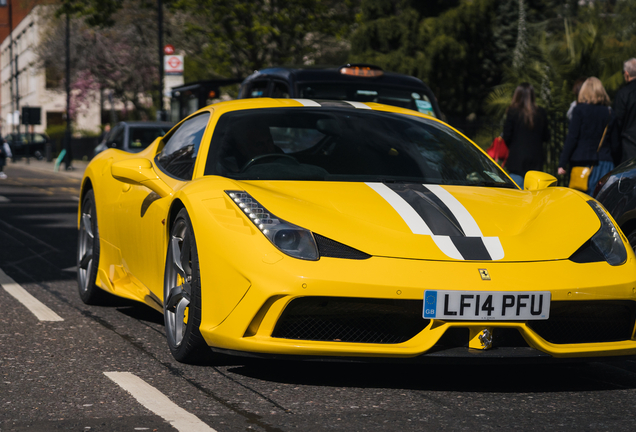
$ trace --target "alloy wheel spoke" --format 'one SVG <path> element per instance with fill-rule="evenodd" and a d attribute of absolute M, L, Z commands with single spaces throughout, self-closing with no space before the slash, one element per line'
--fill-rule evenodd
<path fill-rule="evenodd" d="M 185 274 L 189 275 L 191 274 L 190 259 L 191 257 L 190 239 L 188 235 L 184 235 L 183 244 L 181 250 L 181 267 L 184 271 Z"/>
<path fill-rule="evenodd" d="M 185 311 L 190 302 L 189 300 L 184 297 L 177 305 L 175 313 L 175 326 L 174 331 L 175 343 L 180 344 L 183 338 L 183 332 L 185 316 Z"/>
<path fill-rule="evenodd" d="M 175 236 L 171 238 L 172 260 L 172 264 L 180 276 L 185 279 L 186 275 L 184 270 L 181 264 L 181 259 L 182 252 L 179 246 L 179 242 L 183 241 L 183 239 Z"/>
<path fill-rule="evenodd" d="M 92 228 L 91 215 L 86 213 L 82 213 L 82 220 L 84 227 L 85 230 L 88 236 L 92 239 L 94 238 L 93 231 L 92 233 Z"/>
<path fill-rule="evenodd" d="M 80 269 L 87 269 L 89 266 L 93 258 L 92 249 L 91 251 L 87 251 L 81 259 L 79 265 Z"/>

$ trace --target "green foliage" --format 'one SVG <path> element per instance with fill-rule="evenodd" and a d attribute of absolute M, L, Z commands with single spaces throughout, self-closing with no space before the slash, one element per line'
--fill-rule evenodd
<path fill-rule="evenodd" d="M 356 0 L 290 0 L 283 2 L 264 0 L 179 0 L 174 2 L 172 8 L 189 14 L 190 18 L 186 24 L 190 36 L 201 40 L 200 48 L 191 54 L 190 64 L 198 64 L 195 69 L 207 68 L 209 77 L 203 77 L 196 73 L 200 79 L 218 76 L 244 77 L 263 67 L 290 64 L 305 64 L 320 63 L 324 57 L 333 56 L 333 51 L 348 50 L 348 45 L 342 41 L 347 38 L 354 15 Z"/>

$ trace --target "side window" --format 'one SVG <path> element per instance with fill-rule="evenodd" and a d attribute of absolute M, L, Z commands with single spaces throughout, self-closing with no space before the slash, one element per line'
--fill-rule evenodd
<path fill-rule="evenodd" d="M 255 81 L 250 84 L 245 96 L 247 98 L 253 98 L 266 97 L 267 88 L 270 81 L 264 80 L 260 81 Z"/>
<path fill-rule="evenodd" d="M 272 98 L 289 98 L 290 94 L 288 86 L 286 83 L 275 81 L 273 84 Z"/>
<path fill-rule="evenodd" d="M 172 176 L 189 181 L 192 177 L 197 154 L 210 116 L 210 112 L 206 112 L 189 119 L 183 123 L 168 137 L 164 147 L 161 152 L 157 155 L 156 160 L 157 164 Z"/>

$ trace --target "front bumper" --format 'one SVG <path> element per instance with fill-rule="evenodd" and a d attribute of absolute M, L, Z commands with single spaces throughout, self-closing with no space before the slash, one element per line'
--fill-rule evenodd
<path fill-rule="evenodd" d="M 399 358 L 436 357 L 543 357 L 564 358 L 636 355 L 636 341 L 634 337 L 634 313 L 636 302 L 636 264 L 631 257 L 623 266 L 613 267 L 605 263 L 577 264 L 567 260 L 525 263 L 440 262 L 374 257 L 361 261 L 324 258 L 317 262 L 306 262 L 286 257 L 266 269 L 245 275 L 251 287 L 232 312 L 219 325 L 211 326 L 206 314 L 207 305 L 213 308 L 212 294 L 203 286 L 203 310 L 201 332 L 208 344 L 218 349 L 259 354 L 330 357 Z M 280 336 L 280 321 L 287 307 L 296 299 L 315 297 L 327 299 L 374 299 L 385 303 L 411 301 L 423 302 L 423 292 L 428 289 L 450 289 L 482 291 L 551 291 L 553 306 L 571 304 L 575 306 L 601 304 L 618 305 L 632 315 L 621 321 L 619 333 L 610 332 L 605 340 L 602 336 L 575 336 L 575 344 L 533 328 L 535 322 L 497 321 L 462 321 L 422 320 L 420 329 L 407 339 L 390 342 L 353 342 L 334 337 L 329 340 L 313 340 Z M 492 350 L 469 349 L 469 339 L 486 328 L 493 330 L 495 343 Z M 482 281 L 479 270 L 487 267 L 492 280 Z M 497 345 L 497 334 L 506 334 L 503 344 Z"/>

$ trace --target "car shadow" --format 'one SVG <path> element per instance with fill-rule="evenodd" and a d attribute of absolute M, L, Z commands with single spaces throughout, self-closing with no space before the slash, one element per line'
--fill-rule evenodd
<path fill-rule="evenodd" d="M 598 391 L 636 388 L 636 362 L 625 360 L 602 362 L 583 362 L 560 364 L 498 365 L 467 365 L 376 363 L 371 364 L 298 361 L 247 360 L 242 366 L 231 368 L 229 372 L 255 379 L 288 384 L 364 388 L 384 388 L 441 391 L 512 393 L 527 392 L 549 392 Z"/>

